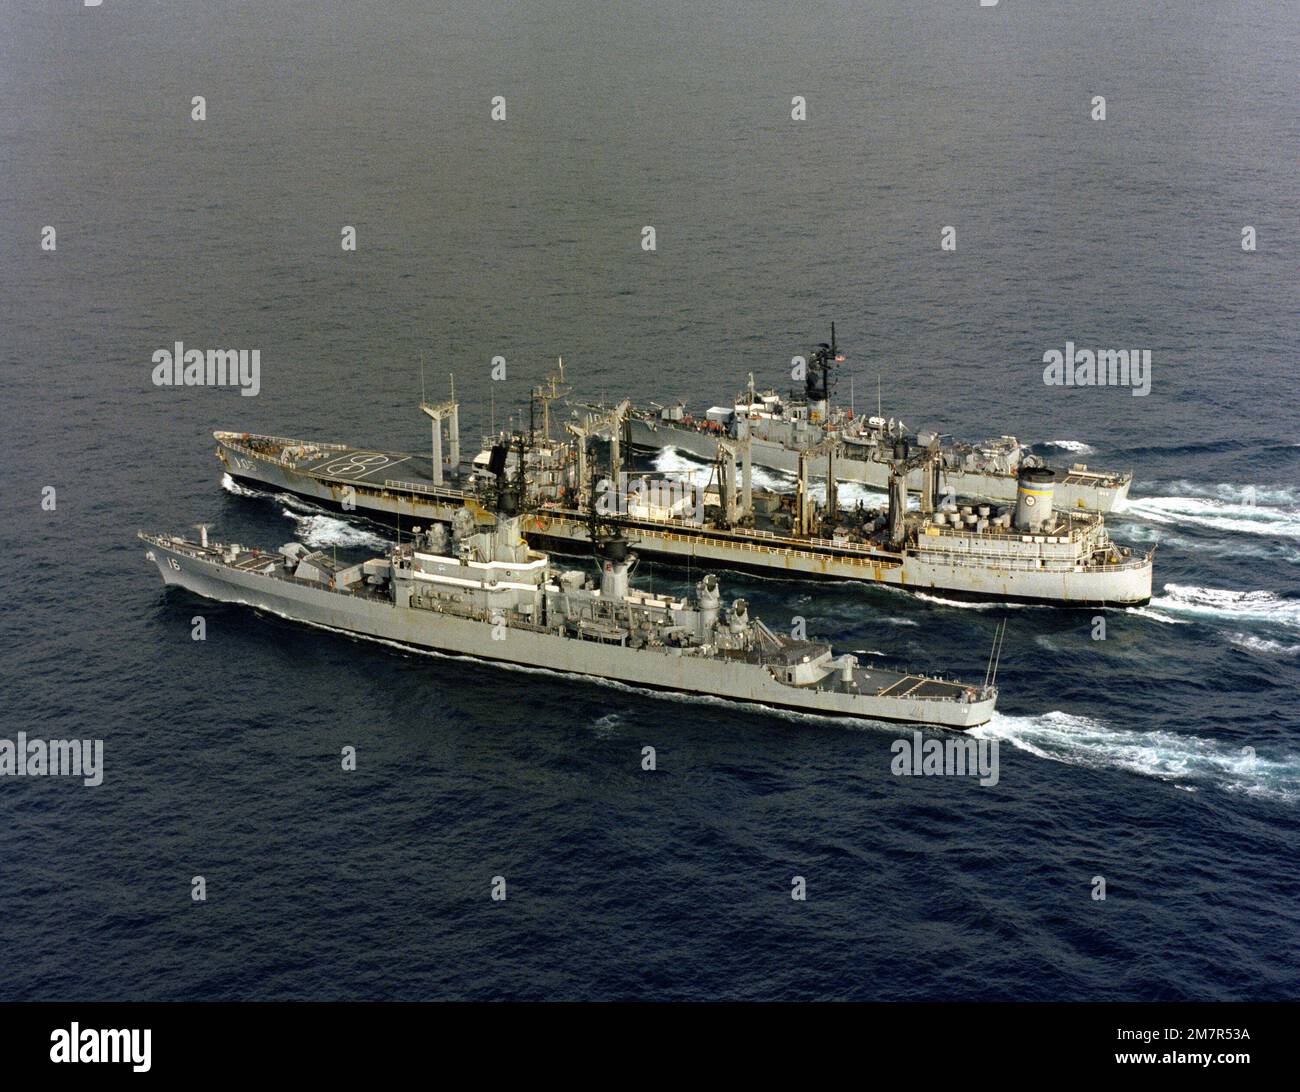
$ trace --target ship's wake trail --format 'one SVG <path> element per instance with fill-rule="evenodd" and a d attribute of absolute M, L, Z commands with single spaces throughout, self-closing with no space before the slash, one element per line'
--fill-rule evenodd
<path fill-rule="evenodd" d="M 1300 801 L 1300 753 L 1235 746 L 1219 740 L 1158 730 L 1141 731 L 1114 729 L 1090 718 L 1055 711 L 1037 716 L 1013 716 L 996 713 L 988 724 L 969 730 L 975 737 L 999 740 L 1043 759 L 1091 769 L 1116 769 L 1171 782 L 1190 792 L 1209 787 L 1232 793 L 1293 804 Z"/>
<path fill-rule="evenodd" d="M 1124 517 L 1142 519 L 1161 526 L 1197 527 L 1217 531 L 1300 539 L 1300 498 L 1294 489 L 1245 487 L 1226 483 L 1211 487 L 1200 486 L 1187 482 L 1168 483 L 1174 495 L 1131 496 L 1124 511 Z"/>
<path fill-rule="evenodd" d="M 1300 630 L 1300 600 L 1284 598 L 1271 591 L 1236 591 L 1170 583 L 1164 586 L 1164 594 L 1153 597 L 1150 603 L 1151 611 L 1162 616 L 1159 620 L 1170 621 L 1175 619 L 1258 623 Z"/>

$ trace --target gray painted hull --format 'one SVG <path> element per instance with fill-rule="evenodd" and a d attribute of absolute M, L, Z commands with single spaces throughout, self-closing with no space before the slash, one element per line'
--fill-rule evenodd
<path fill-rule="evenodd" d="M 711 463 L 717 454 L 717 436 L 707 433 L 634 417 L 627 420 L 629 441 L 634 447 L 646 450 L 676 449 Z M 1055 503 L 1057 508 L 1104 512 L 1122 510 L 1127 501 L 1129 482 L 1115 488 L 1101 487 L 1072 480 L 1068 472 L 1064 472 L 1055 487 Z M 946 468 L 942 474 L 941 486 L 961 496 L 982 497 L 1001 502 L 1015 502 L 1017 490 L 1017 475 Z M 860 483 L 883 491 L 888 488 L 890 468 L 887 463 L 844 454 L 836 458 L 837 480 Z M 750 439 L 753 463 L 794 475 L 798 474 L 798 453 L 779 443 L 756 437 Z M 809 475 L 814 478 L 825 477 L 828 462 L 822 457 L 809 460 Z M 923 486 L 921 469 L 909 473 L 908 489 L 918 493 Z"/>
<path fill-rule="evenodd" d="M 489 624 L 395 605 L 386 600 L 244 572 L 181 552 L 152 537 L 148 549 L 165 583 L 211 599 L 251 606 L 294 620 L 350 634 L 416 648 L 691 695 L 707 696 L 824 716 L 905 722 L 963 730 L 986 722 L 994 712 L 994 699 L 971 703 L 847 694 L 782 685 L 762 666 L 666 652 L 650 652 L 511 629 L 505 640 L 492 640 Z"/>
<path fill-rule="evenodd" d="M 1145 603 L 1151 598 L 1152 566 L 1142 568 L 1071 571 L 977 565 L 952 554 L 939 557 L 907 552 L 820 547 L 804 542 L 725 533 L 682 534 L 676 529 L 633 520 L 628 532 L 639 552 L 680 562 L 761 572 L 774 576 L 858 580 L 954 598 L 1021 601 L 1077 607 L 1127 606 Z M 409 526 L 434 520 L 449 523 L 459 503 L 455 496 L 370 485 L 362 481 L 330 480 L 264 458 L 252 458 L 222 443 L 225 462 L 233 475 L 263 487 L 295 493 L 343 510 L 352 503 L 356 512 Z M 541 512 L 528 518 L 524 528 L 529 540 L 583 554 L 591 551 L 586 522 Z"/>

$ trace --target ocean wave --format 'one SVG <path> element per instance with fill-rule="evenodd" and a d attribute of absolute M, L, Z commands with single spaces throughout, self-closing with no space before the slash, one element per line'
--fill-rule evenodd
<path fill-rule="evenodd" d="M 321 513 L 303 514 L 286 507 L 282 513 L 295 523 L 297 539 L 306 545 L 317 548 L 332 547 L 365 547 L 386 549 L 392 545 L 386 538 L 348 523 L 344 520 Z"/>
<path fill-rule="evenodd" d="M 221 488 L 234 496 L 247 497 L 268 497 L 272 494 L 248 486 L 235 480 L 229 473 L 224 473 L 221 479 Z"/>
<path fill-rule="evenodd" d="M 1300 644 L 1289 644 L 1242 633 L 1235 633 L 1230 639 L 1230 643 L 1247 651 L 1268 655 L 1277 655 L 1290 656 L 1300 653 Z"/>
<path fill-rule="evenodd" d="M 1171 533 L 1167 524 L 1133 521 L 1125 525 L 1122 535 L 1126 542 L 1153 544 L 1163 548 L 1193 551 L 1237 559 L 1253 559 L 1271 563 L 1300 564 L 1300 546 L 1286 540 L 1268 541 L 1259 536 L 1249 539 L 1228 535 L 1199 538 L 1193 538 Z"/>
<path fill-rule="evenodd" d="M 1125 511 L 1125 517 L 1142 519 L 1164 526 L 1184 525 L 1217 531 L 1300 539 L 1300 498 L 1294 489 L 1282 487 L 1257 487 L 1224 483 L 1214 486 L 1201 486 L 1181 481 L 1168 484 L 1175 492 L 1171 495 L 1130 496 Z"/>
<path fill-rule="evenodd" d="M 1300 489 L 1287 486 L 1265 486 L 1250 484 L 1228 483 L 1206 484 L 1194 482 L 1184 479 L 1152 480 L 1146 484 L 1152 490 L 1167 491 L 1182 497 L 1197 497 L 1215 499 L 1227 502 L 1245 504 L 1257 504 L 1261 503 L 1293 507 L 1300 506 Z"/>
<path fill-rule="evenodd" d="M 1094 769 L 1116 769 L 1175 783 L 1189 789 L 1210 786 L 1227 792 L 1293 803 L 1300 800 L 1300 754 L 1265 755 L 1250 747 L 1236 747 L 1218 740 L 1160 730 L 1142 731 L 1115 729 L 1089 717 L 1054 711 L 1036 716 L 1013 716 L 996 713 L 988 724 L 969 731 L 978 738 L 997 739 L 1043 759 Z"/>
<path fill-rule="evenodd" d="M 1164 595 L 1153 597 L 1149 605 L 1160 610 L 1212 620 L 1251 621 L 1272 624 L 1300 630 L 1300 600 L 1284 598 L 1268 590 L 1242 591 L 1201 587 L 1171 583 L 1164 586 Z"/>

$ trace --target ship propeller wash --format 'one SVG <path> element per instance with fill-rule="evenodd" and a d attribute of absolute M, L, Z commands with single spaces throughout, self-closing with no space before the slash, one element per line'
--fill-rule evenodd
<path fill-rule="evenodd" d="M 300 622 L 420 649 L 619 682 L 633 686 L 707 696 L 814 714 L 967 729 L 989 721 L 997 699 L 995 674 L 976 685 L 862 665 L 853 654 L 836 655 L 828 644 L 782 636 L 751 616 L 743 598 L 724 607 L 717 577 L 709 573 L 697 584 L 695 601 L 633 588 L 628 578 L 637 560 L 619 531 L 593 534 L 599 576 L 579 570 L 559 570 L 525 541 L 518 486 L 523 466 L 512 481 L 505 445 L 494 445 L 485 468 L 495 481 L 479 495 L 491 503 L 491 511 L 458 505 L 448 527 L 436 523 L 382 556 L 342 565 L 295 542 L 271 552 L 209 542 L 205 527 L 198 542 L 161 534 L 140 534 L 165 583 L 212 599 L 245 604 Z"/>

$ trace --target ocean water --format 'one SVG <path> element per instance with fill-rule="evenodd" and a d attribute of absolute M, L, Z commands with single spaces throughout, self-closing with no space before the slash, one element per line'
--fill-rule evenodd
<path fill-rule="evenodd" d="M 4 484 L 3 737 L 103 738 L 105 782 L 0 778 L 0 995 L 7 999 L 490 998 L 1283 999 L 1300 993 L 1300 441 L 1297 431 L 1297 9 L 1273 3 L 855 3 L 261 3 L 59 5 L 7 0 L 0 10 L 0 338 Z M 210 521 L 218 537 L 273 547 L 294 538 L 347 553 L 382 547 L 389 533 L 280 496 L 223 486 L 210 433 L 220 427 L 423 449 L 419 359 L 433 394 L 453 372 L 469 438 L 508 420 L 559 355 L 579 396 L 715 402 L 746 381 L 787 386 L 789 362 L 834 322 L 848 356 L 836 392 L 869 405 L 879 376 L 887 412 L 970 439 L 1012 432 L 1048 455 L 1136 472 L 1132 509 L 1109 523 L 1124 544 L 1157 544 L 1156 596 L 1147 608 L 1105 611 L 1106 640 L 1093 640 L 1093 612 L 962 605 L 853 584 L 802 584 L 722 574 L 774 626 L 800 615 L 813 633 L 889 662 L 981 677 L 996 625 L 1008 620 L 1000 713 L 978 735 L 999 741 L 999 783 L 890 773 L 895 728 L 802 718 L 410 653 L 163 591 L 134 534 Z M 153 386 L 151 354 L 174 343 L 261 350 L 261 392 Z M 1152 350 L 1152 392 L 1044 386 L 1042 354 L 1066 344 Z M 637 579 L 684 589 L 687 572 L 646 564 Z M 340 770 L 342 747 L 357 747 L 357 771 Z M 640 770 L 642 747 L 656 747 L 658 771 Z"/>

